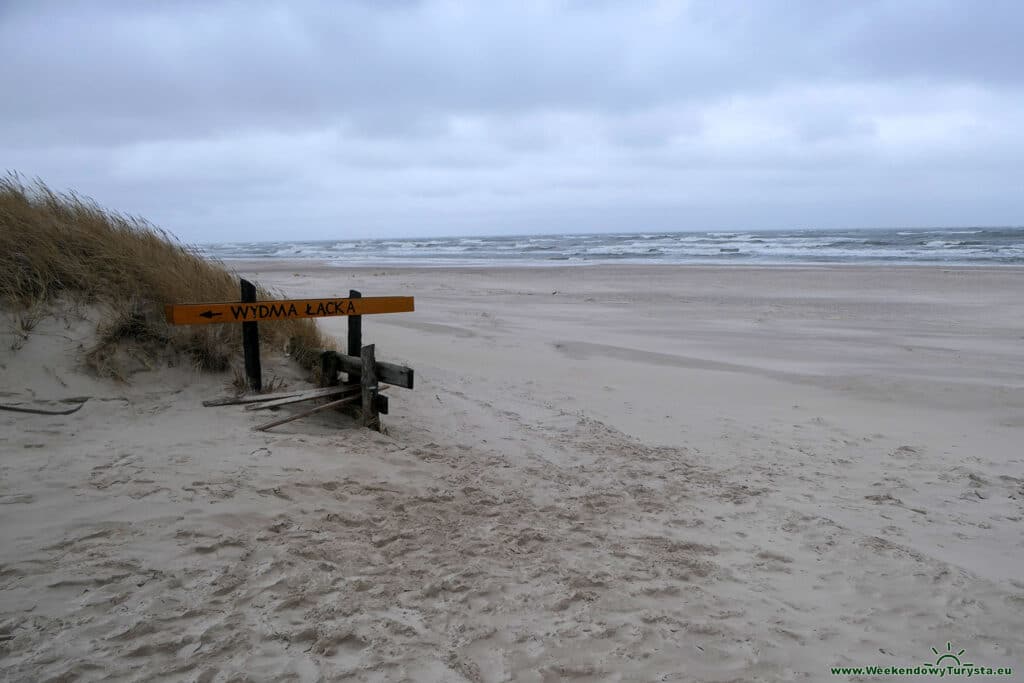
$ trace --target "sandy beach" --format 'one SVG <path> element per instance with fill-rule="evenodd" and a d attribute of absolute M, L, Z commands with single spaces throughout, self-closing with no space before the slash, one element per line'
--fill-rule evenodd
<path fill-rule="evenodd" d="M 365 317 L 362 331 L 379 358 L 416 368 L 416 389 L 393 388 L 381 435 L 328 412 L 260 434 L 251 428 L 267 416 L 232 406 L 202 408 L 201 400 L 225 394 L 229 379 L 175 367 L 153 368 L 120 385 L 85 374 L 75 357 L 92 329 L 74 313 L 43 321 L 24 339 L 7 325 L 0 335 L 1 402 L 91 396 L 80 411 L 63 417 L 0 412 L 0 678 L 15 681 L 127 680 L 254 681 L 712 681 L 865 680 L 830 675 L 832 666 L 915 666 L 935 659 L 949 644 L 975 665 L 1024 667 L 1024 270 L 1019 268 L 598 266 L 555 268 L 339 268 L 317 263 L 269 260 L 228 265 L 289 297 L 414 295 L 417 312 Z M 263 373 L 290 386 L 309 385 L 301 373 L 267 348 Z M 345 318 L 320 320 L 323 329 L 343 341 Z"/>

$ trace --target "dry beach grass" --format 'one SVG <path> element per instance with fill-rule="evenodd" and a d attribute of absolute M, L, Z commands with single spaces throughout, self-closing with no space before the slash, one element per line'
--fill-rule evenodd
<path fill-rule="evenodd" d="M 197 252 L 143 219 L 109 211 L 78 195 L 55 193 L 40 181 L 27 185 L 19 176 L 11 174 L 0 180 L 0 302 L 15 315 L 14 327 L 27 334 L 58 300 L 101 309 L 97 342 L 85 355 L 89 364 L 103 375 L 122 376 L 116 346 L 130 340 L 137 351 L 149 354 L 184 353 L 190 356 L 197 368 L 218 371 L 228 369 L 236 358 L 241 333 L 238 325 L 211 325 L 199 327 L 171 327 L 164 322 L 162 306 L 167 303 L 238 300 L 238 278 L 221 263 L 202 258 Z M 328 345 L 311 320 L 277 322 L 264 325 L 263 342 L 281 349 L 288 342 L 293 356 L 309 367 L 318 351 Z M 262 288 L 259 298 L 273 298 L 273 294 Z"/>

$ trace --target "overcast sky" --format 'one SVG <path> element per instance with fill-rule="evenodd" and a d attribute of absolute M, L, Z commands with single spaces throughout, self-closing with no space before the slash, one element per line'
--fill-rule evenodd
<path fill-rule="evenodd" d="M 76 189 L 109 207 L 144 216 L 189 241 L 620 231 L 1023 224 L 1024 216 L 1024 2 L 989 0 L 597 2 L 149 2 L 53 2 L 0 0 L 0 168 L 40 177 L 57 189 Z"/>

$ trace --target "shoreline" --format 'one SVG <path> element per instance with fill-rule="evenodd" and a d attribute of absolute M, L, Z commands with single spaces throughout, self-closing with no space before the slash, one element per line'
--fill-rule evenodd
<path fill-rule="evenodd" d="M 743 263 L 724 264 L 712 263 L 614 263 L 610 262 L 570 264 L 562 263 L 545 264 L 527 263 L 518 264 L 498 263 L 492 265 L 472 264 L 427 264 L 413 263 L 349 264 L 328 259 L 305 259 L 267 258 L 263 259 L 218 259 L 231 269 L 267 272 L 310 269 L 375 270 L 388 269 L 398 271 L 433 271 L 449 269 L 455 271 L 497 271 L 536 270 L 540 271 L 557 270 L 574 271 L 581 268 L 596 269 L 647 269 L 686 270 L 690 269 L 711 270 L 803 270 L 858 269 L 898 270 L 902 269 L 925 270 L 1003 271 L 1016 269 L 1024 271 L 1024 264 L 1003 264 L 875 263 Z"/>
<path fill-rule="evenodd" d="M 915 230 L 890 228 L 874 230 L 818 230 L 812 229 L 669 232 L 457 237 L 382 238 L 315 240 L 285 240 L 209 244 L 202 251 L 220 257 L 246 260 L 255 257 L 345 260 L 356 259 L 364 265 L 459 267 L 500 263 L 530 267 L 601 264 L 732 265 L 738 264 L 765 265 L 863 264 L 868 265 L 1024 265 L 1024 228 L 995 228 Z"/>

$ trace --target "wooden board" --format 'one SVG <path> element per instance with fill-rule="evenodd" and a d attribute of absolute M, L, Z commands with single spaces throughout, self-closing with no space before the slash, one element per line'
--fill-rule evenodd
<path fill-rule="evenodd" d="M 322 398 L 336 396 L 358 392 L 358 388 L 355 389 L 343 386 L 332 387 L 313 389 L 289 396 L 266 402 L 255 403 L 246 407 L 248 411 L 267 409 L 300 402 Z"/>
<path fill-rule="evenodd" d="M 331 387 L 287 390 L 273 393 L 243 395 L 204 400 L 201 404 L 206 407 L 246 404 L 277 401 L 281 399 L 310 394 L 314 397 L 331 395 L 338 387 Z M 310 392 L 318 392 L 313 394 Z"/>
<path fill-rule="evenodd" d="M 165 306 L 165 316 L 168 323 L 177 325 L 198 324 L 236 323 L 321 317 L 354 316 L 414 311 L 414 298 L 403 296 L 386 297 L 335 298 L 269 301 L 197 304 L 171 304 Z"/>
<path fill-rule="evenodd" d="M 266 394 L 235 396 L 204 400 L 201 404 L 205 407 L 209 407 L 231 405 L 238 405 L 271 401 L 283 398 L 294 396 L 303 392 L 303 390 L 296 390 L 294 391 Z"/>
<path fill-rule="evenodd" d="M 414 383 L 414 372 L 412 368 L 382 361 L 375 361 L 375 373 L 378 381 L 403 388 L 413 389 Z M 335 367 L 351 375 L 361 374 L 362 362 L 361 357 L 341 354 L 329 350 L 322 355 L 331 355 L 330 367 Z"/>
<path fill-rule="evenodd" d="M 0 410 L 23 413 L 45 415 L 61 416 L 73 414 L 82 408 L 85 402 L 89 400 L 89 396 L 79 399 L 74 400 L 79 404 L 72 408 L 61 410 L 55 410 L 32 408 L 26 407 L 19 405 L 0 405 Z M 73 401 L 63 400 L 59 402 L 67 403 Z"/>
<path fill-rule="evenodd" d="M 256 426 L 254 429 L 258 431 L 262 431 L 320 412 L 340 407 L 343 405 L 359 400 L 359 396 L 351 396 L 320 405 L 286 417 Z"/>

